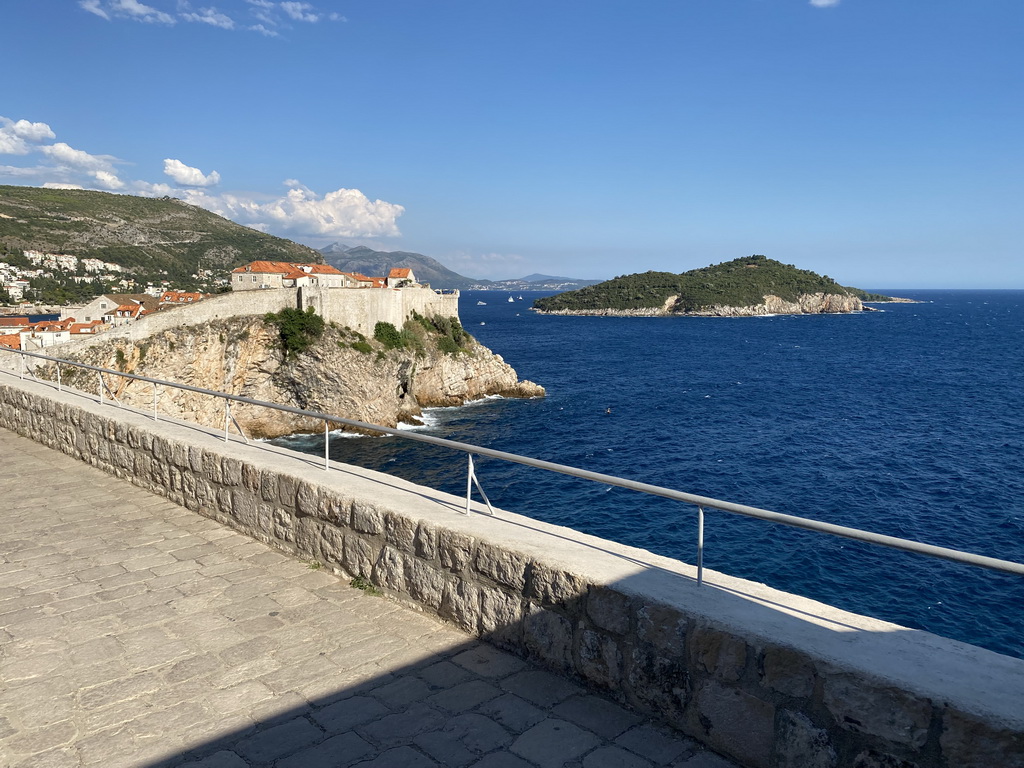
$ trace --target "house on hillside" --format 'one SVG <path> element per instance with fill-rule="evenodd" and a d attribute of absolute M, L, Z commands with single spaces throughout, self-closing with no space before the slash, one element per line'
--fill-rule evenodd
<path fill-rule="evenodd" d="M 231 286 L 233 290 L 248 290 L 298 287 L 302 286 L 337 287 L 345 287 L 346 275 L 330 265 L 262 261 L 255 261 L 233 270 L 231 277 Z"/>
<path fill-rule="evenodd" d="M 159 298 L 159 309 L 162 310 L 168 307 L 181 305 L 198 302 L 206 298 L 202 293 L 194 292 L 186 292 L 169 290 L 163 292 Z"/>
<path fill-rule="evenodd" d="M 103 324 L 101 320 L 94 320 L 88 323 L 82 323 L 72 322 L 70 328 L 71 338 L 87 335 L 94 335 L 103 330 Z M 70 319 L 74 322 L 74 317 Z"/>
<path fill-rule="evenodd" d="M 159 300 L 147 294 L 105 294 L 97 297 L 82 307 L 74 309 L 76 319 L 80 322 L 90 323 L 94 320 L 103 320 L 104 316 L 116 317 L 116 310 L 120 307 L 132 305 L 139 305 L 149 312 L 156 312 L 159 307 Z"/>
<path fill-rule="evenodd" d="M 0 317 L 0 334 L 18 333 L 31 324 L 27 316 L 20 316 L 18 317 Z"/>
<path fill-rule="evenodd" d="M 414 286 L 418 285 L 414 274 L 411 268 L 392 268 L 389 273 L 386 279 L 386 285 L 390 288 L 410 286 Z"/>
<path fill-rule="evenodd" d="M 371 288 L 375 287 L 375 279 L 364 275 L 360 273 L 341 272 L 344 277 L 344 283 L 343 287 L 350 288 Z"/>
<path fill-rule="evenodd" d="M 4 333 L 2 329 L 0 329 L 0 346 L 18 350 L 21 350 L 21 333 L 16 333 L 10 334 Z"/>
<path fill-rule="evenodd" d="M 71 340 L 71 327 L 73 323 L 73 318 L 66 320 L 51 322 L 42 322 L 29 325 L 21 331 L 21 349 L 34 350 L 43 349 L 65 343 Z"/>
<path fill-rule="evenodd" d="M 135 303 L 129 303 L 120 305 L 104 313 L 101 318 L 104 323 L 113 327 L 124 325 L 139 319 L 150 312 L 144 305 Z"/>

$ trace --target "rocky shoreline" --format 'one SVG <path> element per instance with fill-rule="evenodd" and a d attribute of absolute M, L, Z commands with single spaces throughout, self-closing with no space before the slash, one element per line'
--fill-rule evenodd
<path fill-rule="evenodd" d="M 635 317 L 672 317 L 681 316 L 704 317 L 744 317 L 795 314 L 814 314 L 859 312 L 866 309 L 862 301 L 855 295 L 817 293 L 802 295 L 794 302 L 786 301 L 777 296 L 765 296 L 762 304 L 738 307 L 734 306 L 714 305 L 698 311 L 677 312 L 670 310 L 678 296 L 670 296 L 661 307 L 629 309 L 556 310 L 552 311 L 536 310 L 542 314 L 573 316 Z"/>
<path fill-rule="evenodd" d="M 501 357 L 472 339 L 457 354 L 447 354 L 426 343 L 422 349 L 386 349 L 379 343 L 331 325 L 309 349 L 289 360 L 285 358 L 278 341 L 276 328 L 255 317 L 237 318 L 166 330 L 141 341 L 118 339 L 79 350 L 61 347 L 62 356 L 70 360 L 389 427 L 416 422 L 425 407 L 456 406 L 491 395 L 522 398 L 544 397 L 544 387 L 521 379 Z M 266 438 L 323 430 L 323 421 L 243 403 L 232 404 L 232 414 L 249 437 Z M 223 429 L 225 404 L 217 397 L 169 388 L 160 391 L 159 414 Z M 121 403 L 149 411 L 154 407 L 151 384 L 118 377 L 107 377 L 107 383 Z M 96 381 L 93 373 L 65 367 L 61 370 L 64 381 L 86 391 L 96 391 Z M 52 365 L 37 372 L 40 377 L 56 378 Z"/>

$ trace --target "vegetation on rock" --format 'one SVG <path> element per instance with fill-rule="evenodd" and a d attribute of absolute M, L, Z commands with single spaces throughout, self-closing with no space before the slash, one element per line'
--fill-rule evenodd
<path fill-rule="evenodd" d="M 295 308 L 286 308 L 276 313 L 269 313 L 264 316 L 265 321 L 277 326 L 282 349 L 287 360 L 303 352 L 322 336 L 325 328 L 325 323 L 322 317 L 316 314 L 313 307 L 309 307 L 305 312 Z"/>
<path fill-rule="evenodd" d="M 302 262 L 323 262 L 322 256 L 314 249 L 231 222 L 209 211 L 173 198 L 149 198 L 103 192 L 0 185 L 0 247 L 13 256 L 24 249 L 69 254 L 80 258 L 94 258 L 122 265 L 137 282 L 168 280 L 181 290 L 196 289 L 199 266 L 225 276 L 233 268 L 255 260 Z"/>
<path fill-rule="evenodd" d="M 697 312 L 713 306 L 747 307 L 762 304 L 765 296 L 774 295 L 786 301 L 794 301 L 806 294 L 871 295 L 843 287 L 831 278 L 784 264 L 761 255 L 755 255 L 678 274 L 654 271 L 617 277 L 597 285 L 536 300 L 533 306 L 541 311 L 560 311 L 664 309 L 676 313 Z M 878 297 L 873 300 L 883 300 L 887 297 Z"/>

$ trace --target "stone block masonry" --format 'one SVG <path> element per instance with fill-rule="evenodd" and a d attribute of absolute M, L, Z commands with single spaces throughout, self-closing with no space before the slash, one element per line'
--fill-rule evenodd
<path fill-rule="evenodd" d="M 293 555 L 369 581 L 393 597 L 566 676 L 607 692 L 752 768 L 1022 768 L 1024 760 L 1024 661 L 858 615 L 710 571 L 700 589 L 689 565 L 499 510 L 497 517 L 458 514 L 464 500 L 374 472 L 338 465 L 326 472 L 318 461 L 262 444 L 230 443 L 197 426 L 160 421 L 0 372 L 0 425 L 131 481 Z"/>
<path fill-rule="evenodd" d="M 458 317 L 458 292 L 440 293 L 428 288 L 378 289 L 354 289 L 303 287 L 234 292 L 218 295 L 204 301 L 146 316 L 132 323 L 105 331 L 92 337 L 75 340 L 73 344 L 61 349 L 74 351 L 120 339 L 140 342 L 159 332 L 180 327 L 201 325 L 208 322 L 242 316 L 259 316 L 291 307 L 305 309 L 311 306 L 326 320 L 372 337 L 377 321 L 390 322 L 400 329 L 415 311 L 424 316 Z M 0 367 L 10 365 L 9 361 L 0 358 Z"/>

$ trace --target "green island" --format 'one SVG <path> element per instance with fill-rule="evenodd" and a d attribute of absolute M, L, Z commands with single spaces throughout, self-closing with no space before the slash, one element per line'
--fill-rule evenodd
<path fill-rule="evenodd" d="M 678 274 L 652 271 L 621 276 L 595 285 L 535 300 L 533 308 L 544 313 L 612 315 L 743 315 L 791 313 L 845 312 L 862 310 L 862 302 L 886 302 L 894 298 L 840 285 L 831 278 L 759 255 L 754 255 Z"/>

